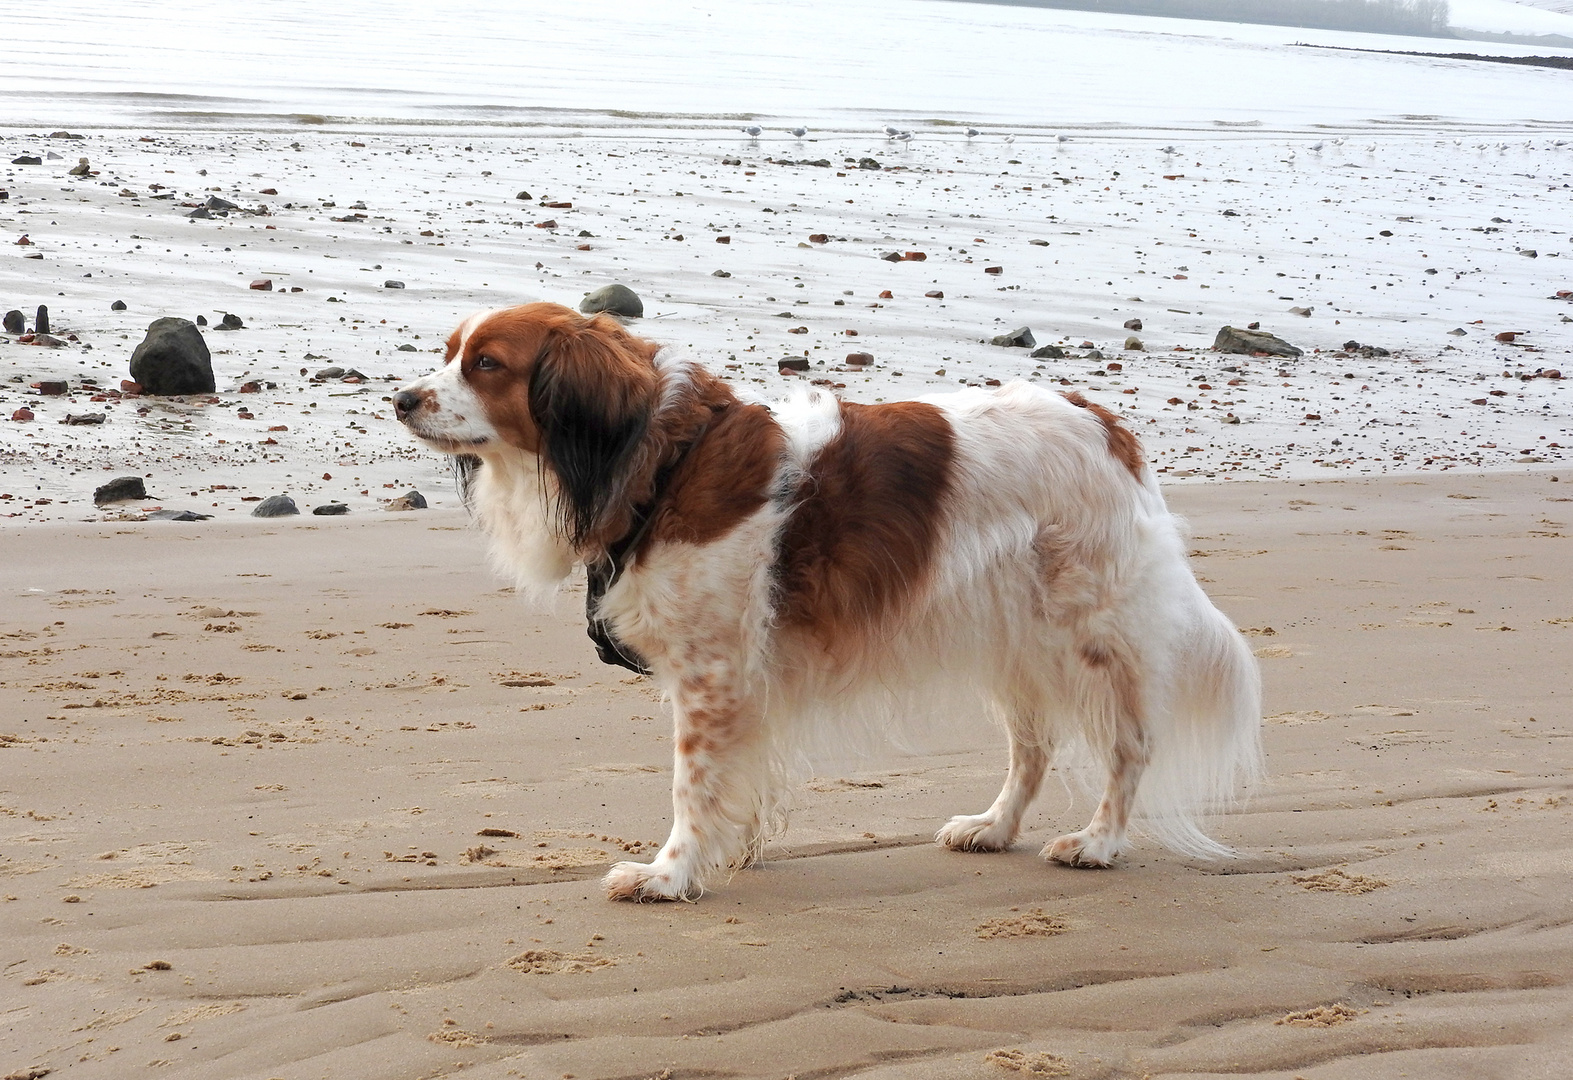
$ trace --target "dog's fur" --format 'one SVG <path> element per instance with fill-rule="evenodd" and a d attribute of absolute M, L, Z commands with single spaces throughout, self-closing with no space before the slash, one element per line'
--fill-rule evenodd
<path fill-rule="evenodd" d="M 1010 763 L 1003 791 L 984 813 L 954 817 L 936 837 L 948 849 L 992 852 L 1011 845 L 1051 761 L 1078 752 L 1106 777 L 1101 803 L 1086 828 L 1050 841 L 1043 855 L 1074 866 L 1106 867 L 1125 847 L 1130 822 L 1172 849 L 1200 856 L 1227 852 L 1198 828 L 1198 816 L 1221 806 L 1259 769 L 1259 682 L 1254 660 L 1233 625 L 1210 603 L 1189 569 L 1181 535 L 1132 434 L 1100 405 L 1019 382 L 885 405 L 856 405 L 812 389 L 769 404 L 748 401 L 700 367 L 631 334 L 607 315 L 586 319 L 559 305 L 541 303 L 473 315 L 449 338 L 446 366 L 401 390 L 395 408 L 414 435 L 441 451 L 478 457 L 472 500 L 498 558 L 527 592 L 549 596 L 578 564 L 606 566 L 609 551 L 623 556 L 595 613 L 648 668 L 675 708 L 674 828 L 652 863 L 618 862 L 603 882 L 611 898 L 691 899 L 727 870 L 753 861 L 781 808 L 792 765 L 818 749 L 866 748 L 890 736 L 890 722 L 943 714 L 991 712 L 1008 731 Z"/>

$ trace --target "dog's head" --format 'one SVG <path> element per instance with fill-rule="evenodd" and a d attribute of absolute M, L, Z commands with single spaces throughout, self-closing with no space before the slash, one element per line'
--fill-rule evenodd
<path fill-rule="evenodd" d="M 653 361 L 658 346 L 633 336 L 608 315 L 586 318 L 559 304 L 537 303 L 473 315 L 448 338 L 445 367 L 402 388 L 393 398 L 396 415 L 418 439 L 443 452 L 492 459 L 522 459 L 551 474 L 561 534 L 578 549 L 593 543 L 626 513 L 624 489 L 636 471 L 657 402 L 659 378 Z"/>

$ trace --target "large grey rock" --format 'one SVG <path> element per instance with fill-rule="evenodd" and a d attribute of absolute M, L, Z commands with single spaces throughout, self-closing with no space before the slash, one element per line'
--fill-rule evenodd
<path fill-rule="evenodd" d="M 991 343 L 996 346 L 1032 348 L 1037 344 L 1030 328 L 1023 326 L 1009 333 L 996 336 L 991 339 Z"/>
<path fill-rule="evenodd" d="M 95 489 L 94 494 L 94 503 L 99 506 L 123 500 L 140 500 L 149 498 L 146 492 L 143 478 L 139 476 L 124 476 L 115 479 Z"/>
<path fill-rule="evenodd" d="M 175 395 L 212 393 L 217 389 L 210 354 L 200 331 L 188 320 L 176 317 L 164 317 L 151 322 L 144 340 L 135 348 L 130 361 L 131 378 L 140 385 L 144 394 Z"/>
<path fill-rule="evenodd" d="M 1052 344 L 1043 346 L 1037 349 L 1030 354 L 1031 358 L 1038 359 L 1063 359 L 1066 355 L 1063 349 Z"/>
<path fill-rule="evenodd" d="M 1213 348 L 1221 352 L 1248 355 L 1259 353 L 1288 357 L 1298 357 L 1304 354 L 1302 350 L 1268 332 L 1239 329 L 1225 325 L 1218 333 Z"/>
<path fill-rule="evenodd" d="M 26 328 L 25 317 L 19 309 L 14 309 L 6 312 L 3 318 L 3 327 L 6 332 L 16 334 L 23 334 Z"/>
<path fill-rule="evenodd" d="M 642 301 L 632 290 L 621 284 L 612 284 L 587 294 L 579 306 L 579 310 L 584 314 L 607 313 L 626 318 L 641 318 L 644 312 Z"/>
<path fill-rule="evenodd" d="M 284 516 L 298 515 L 300 511 L 292 498 L 287 495 L 274 495 L 263 499 L 253 508 L 252 515 L 263 518 Z"/>

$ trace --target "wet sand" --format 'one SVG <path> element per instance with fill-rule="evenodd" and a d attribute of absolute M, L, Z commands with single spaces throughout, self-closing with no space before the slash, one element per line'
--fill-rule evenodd
<path fill-rule="evenodd" d="M 1004 773 L 1003 741 L 981 724 L 959 724 L 953 745 L 816 776 L 764 861 L 693 904 L 634 906 L 604 901 L 595 882 L 606 865 L 660 841 L 668 821 L 669 720 L 648 684 L 594 661 L 571 590 L 553 615 L 528 612 L 486 569 L 480 540 L 457 510 L 281 521 L 55 523 L 0 532 L 6 580 L 0 666 L 0 1075 L 223 1077 L 849 1077 L 1531 1077 L 1560 1075 L 1573 1045 L 1570 740 L 1566 678 L 1573 610 L 1567 567 L 1573 474 L 1519 473 L 1180 486 L 1170 499 L 1192 521 L 1195 570 L 1263 657 L 1270 780 L 1215 831 L 1241 853 L 1230 863 L 1195 863 L 1142 844 L 1110 872 L 1044 865 L 1036 850 L 1091 809 L 1051 782 L 1014 850 L 997 856 L 945 853 L 929 841 L 946 817 L 987 805 Z"/>

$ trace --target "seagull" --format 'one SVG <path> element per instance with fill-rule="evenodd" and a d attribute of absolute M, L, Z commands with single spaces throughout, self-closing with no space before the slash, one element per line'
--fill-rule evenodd
<path fill-rule="evenodd" d="M 1013 134 L 1009 134 L 1004 137 L 1003 141 L 1008 144 L 1013 144 L 1017 137 Z"/>
<path fill-rule="evenodd" d="M 1342 146 L 1346 140 L 1346 136 L 1341 136 L 1331 140 L 1334 146 Z"/>
<path fill-rule="evenodd" d="M 970 127 L 966 129 L 966 137 L 970 139 L 975 137 L 982 133 L 978 129 Z"/>
<path fill-rule="evenodd" d="M 900 134 L 900 129 L 889 125 L 886 125 L 884 129 L 887 138 L 893 138 Z"/>
<path fill-rule="evenodd" d="M 807 133 L 807 128 L 803 126 L 799 126 L 789 130 L 789 133 L 801 140 Z"/>
<path fill-rule="evenodd" d="M 895 141 L 906 143 L 910 142 L 914 137 L 912 131 L 901 131 L 893 137 Z"/>
<path fill-rule="evenodd" d="M 1069 137 L 1063 134 L 1056 135 L 1056 142 L 1060 144 L 1068 143 L 1071 139 Z"/>
<path fill-rule="evenodd" d="M 1307 147 L 1311 152 L 1319 152 L 1323 150 L 1324 144 L 1321 140 Z"/>
<path fill-rule="evenodd" d="M 1365 147 L 1366 153 L 1374 153 L 1377 148 L 1375 143 L 1370 143 Z"/>
<path fill-rule="evenodd" d="M 754 139 L 758 138 L 762 131 L 761 127 L 757 125 L 750 125 L 744 127 L 740 130 Z"/>
<path fill-rule="evenodd" d="M 1162 148 L 1162 153 L 1166 156 L 1173 156 L 1179 153 L 1178 148 L 1172 145 L 1168 145 Z"/>

